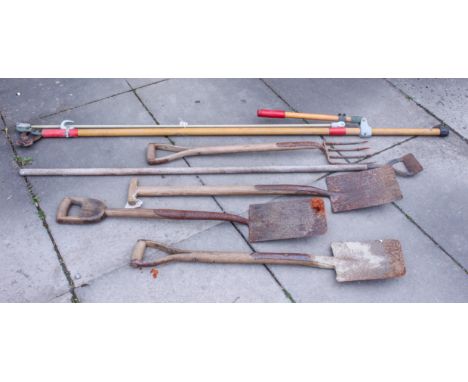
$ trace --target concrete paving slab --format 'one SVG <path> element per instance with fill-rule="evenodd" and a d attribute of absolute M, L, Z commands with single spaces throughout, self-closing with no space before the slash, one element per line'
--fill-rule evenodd
<path fill-rule="evenodd" d="M 397 205 L 450 254 L 453 260 L 393 205 L 333 215 L 329 213 L 329 231 L 327 235 L 303 240 L 264 243 L 254 247 L 258 250 L 322 253 L 330 253 L 329 242 L 340 240 L 358 240 L 393 237 L 402 241 L 407 263 L 408 274 L 401 279 L 344 285 L 336 282 L 333 271 L 277 266 L 272 268 L 279 280 L 297 301 L 467 301 L 466 273 L 456 262 L 467 264 L 463 248 L 467 246 L 460 231 L 466 224 L 464 207 L 456 208 L 456 203 L 466 203 L 463 195 L 467 185 L 454 176 L 448 177 L 443 173 L 445 163 L 461 174 L 466 166 L 457 166 L 466 161 L 466 149 L 452 136 L 439 146 L 439 139 L 426 140 L 430 145 L 417 145 L 418 141 L 427 142 L 422 138 L 417 138 L 384 152 L 375 159 L 383 161 L 395 156 L 414 143 L 414 152 L 427 169 L 415 179 L 399 179 L 405 198 Z M 264 267 L 185 264 L 161 266 L 159 277 L 154 281 L 148 270 L 140 271 L 127 267 L 129 255 L 136 240 L 144 237 L 172 243 L 186 240 L 195 249 L 218 249 L 222 244 L 230 249 L 247 247 L 231 225 L 212 222 L 159 222 L 112 219 L 93 226 L 72 226 L 58 225 L 53 221 L 57 205 L 64 195 L 92 196 L 104 200 L 110 207 L 122 207 L 130 178 L 78 178 L 30 178 L 45 210 L 53 235 L 77 285 L 80 299 L 89 301 L 285 301 L 284 294 Z M 261 80 L 208 80 L 170 80 L 136 91 L 160 123 L 177 123 L 182 120 L 192 123 L 259 123 L 255 110 L 260 107 L 288 108 Z M 267 80 L 283 86 L 281 95 L 289 104 L 302 111 L 365 113 L 373 125 L 395 121 L 406 126 L 414 120 L 420 126 L 436 124 L 435 120 L 384 80 L 332 80 L 333 86 L 323 86 L 322 97 L 315 94 L 320 86 L 311 87 L 317 80 Z M 20 155 L 33 157 L 33 167 L 145 166 L 145 146 L 149 142 L 169 143 L 164 137 L 153 138 L 83 139 L 39 142 L 34 148 L 19 151 Z M 154 123 L 133 93 L 127 93 L 34 122 L 56 123 L 66 118 L 81 123 Z M 187 162 L 193 166 L 300 164 L 323 163 L 316 161 L 318 153 L 300 151 L 295 153 L 245 154 L 225 157 L 191 158 Z M 312 183 L 318 175 L 294 176 L 201 176 L 205 184 Z M 176 137 L 176 144 L 190 146 L 312 139 L 308 137 L 202 137 Z M 145 207 L 221 210 L 212 198 L 196 198 L 145 198 Z M 239 213 L 246 211 L 248 204 L 271 198 L 221 198 L 217 199 L 224 210 Z M 199 184 L 200 179 L 193 177 L 167 177 L 142 177 L 142 184 Z M 443 202 L 448 205 L 449 214 L 443 215 L 444 210 L 422 202 L 443 189 Z M 392 141 L 373 137 L 370 142 L 374 148 L 388 148 Z M 63 291 L 52 295 L 47 301 L 61 301 L 67 295 Z M 452 148 L 446 163 L 440 156 Z M 250 269 L 263 269 L 268 276 L 260 275 Z M 168 164 L 172 166 L 186 166 L 184 161 Z M 243 235 L 247 237 L 247 228 L 239 227 Z M 284 123 L 283 119 L 262 122 Z M 454 219 L 458 227 L 451 231 Z M 426 179 L 423 187 L 418 179 Z M 441 188 L 439 181 L 448 186 Z M 345 98 L 348 103 L 337 102 Z"/>
<path fill-rule="evenodd" d="M 69 288 L 51 241 L 39 217 L 23 180 L 16 175 L 17 169 L 13 159 L 13 154 L 3 132 L 0 132 L 0 200 L 2 200 L 2 217 L 0 221 L 0 302 L 46 302 L 66 292 Z"/>
<path fill-rule="evenodd" d="M 431 127 L 438 124 L 437 120 L 431 117 L 413 102 L 404 96 L 384 80 L 376 79 L 266 79 L 265 82 L 270 86 L 296 110 L 301 112 L 335 114 L 340 113 L 365 116 L 372 127 Z M 370 141 L 372 150 L 376 152 L 391 146 L 406 139 L 405 137 L 372 137 Z M 329 140 L 343 140 L 343 137 L 328 137 Z M 273 106 L 265 105 L 265 108 L 273 108 Z"/>
<path fill-rule="evenodd" d="M 283 109 L 287 106 L 258 79 L 173 79 L 169 81 L 137 90 L 138 94 L 161 124 L 178 124 L 181 120 L 193 124 L 232 124 L 285 123 L 281 120 L 261 121 L 256 116 L 256 110 L 264 105 Z M 187 159 L 190 166 L 219 166 L 296 165 L 325 164 L 324 156 L 316 150 L 302 150 L 293 152 L 253 153 L 233 154 L 224 156 L 192 157 Z M 286 137 L 172 137 L 177 145 L 191 147 L 255 143 L 313 140 L 321 143 L 320 137 L 308 137 L 304 136 Z M 277 183 L 279 174 L 257 174 L 255 175 L 204 175 L 200 177 L 206 185 L 260 184 Z M 226 211 L 235 212 L 246 211 L 249 202 L 264 202 L 272 199 L 267 196 L 254 198 L 222 197 L 216 198 Z M 280 176 L 283 183 L 309 184 L 324 174 L 285 174 Z"/>
<path fill-rule="evenodd" d="M 54 113 L 89 102 L 107 97 L 130 89 L 128 85 L 124 79 L 0 79 L 0 103 L 2 112 L 8 123 L 13 125 L 17 122 L 25 122 L 34 123 L 39 122 L 39 117 Z"/>
<path fill-rule="evenodd" d="M 137 88 L 143 86 L 145 86 L 167 80 L 168 79 L 160 78 L 129 78 L 127 80 L 133 88 Z"/>
<path fill-rule="evenodd" d="M 468 139 L 468 79 L 390 79 L 389 81 L 424 107 L 430 111 L 460 134 L 466 139 Z"/>
<path fill-rule="evenodd" d="M 73 298 L 71 294 L 71 293 L 68 292 L 64 294 L 53 299 L 47 302 L 52 303 L 71 303 Z"/>
<path fill-rule="evenodd" d="M 413 178 L 400 178 L 399 180 L 404 198 L 396 203 L 451 255 L 468 270 L 468 237 L 466 233 L 468 224 L 468 145 L 458 136 L 452 134 L 445 138 L 427 138 L 419 137 L 394 148 L 377 156 L 376 160 L 383 162 L 410 152 L 414 154 L 425 170 Z"/>
<path fill-rule="evenodd" d="M 305 267 L 271 266 L 272 270 L 280 282 L 297 302 L 468 302 L 468 277 L 464 271 L 399 211 L 393 204 L 361 210 L 336 214 L 328 213 L 328 234 L 313 238 L 278 242 L 260 243 L 253 245 L 257 251 L 310 253 L 320 255 L 331 255 L 330 243 L 337 241 L 354 241 L 384 239 L 400 239 L 404 254 L 407 272 L 405 276 L 396 279 L 347 283 L 339 283 L 335 280 L 336 275 L 333 270 L 317 269 Z M 326 211 L 330 211 L 329 202 Z"/>
<path fill-rule="evenodd" d="M 203 221 L 198 222 L 154 221 L 135 219 L 111 219 L 96 225 L 81 226 L 61 225 L 56 223 L 54 218 L 58 204 L 66 196 L 79 196 L 96 198 L 104 201 L 111 208 L 124 208 L 130 177 L 31 177 L 30 179 L 45 211 L 53 235 L 77 285 L 84 283 L 126 263 L 126 254 L 134 241 L 145 235 L 165 240 L 181 240 L 218 223 Z M 145 158 L 146 144 L 154 139 L 144 138 L 84 138 L 53 140 L 44 139 L 32 147 L 19 150 L 20 155 L 33 157 L 32 167 L 146 167 Z M 70 119 L 84 123 L 128 123 L 151 124 L 152 120 L 133 93 L 125 94 L 87 105 L 43 120 L 43 123 L 52 123 L 64 119 Z M 170 208 L 221 211 L 212 198 L 207 197 L 199 199 L 169 198 L 162 199 L 146 198 L 144 207 L 153 208 Z M 149 177 L 154 183 L 166 185 L 200 184 L 196 177 L 171 177 Z M 170 143 L 163 136 L 156 141 Z"/>
<path fill-rule="evenodd" d="M 270 275 L 263 265 L 241 265 L 178 263 L 157 266 L 159 272 L 157 278 L 153 278 L 150 272 L 150 268 L 140 269 L 134 269 L 126 265 L 97 279 L 90 281 L 88 285 L 76 289 L 81 302 L 289 302 L 279 286 Z M 223 223 L 174 245 L 180 248 L 198 250 L 205 250 L 250 251 L 246 244 L 230 223 Z M 157 251 L 148 248 L 147 255 L 155 258 Z M 129 262 L 131 249 L 127 248 L 125 255 Z M 152 239 L 151 235 L 144 238 Z"/>

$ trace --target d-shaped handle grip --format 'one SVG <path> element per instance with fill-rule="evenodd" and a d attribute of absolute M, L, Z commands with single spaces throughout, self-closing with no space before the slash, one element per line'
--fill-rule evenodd
<path fill-rule="evenodd" d="M 105 217 L 106 205 L 102 202 L 96 199 L 76 197 L 65 197 L 58 206 L 56 217 L 56 222 L 63 224 L 84 224 L 96 222 L 101 220 Z M 80 210 L 78 215 L 70 216 L 69 214 L 70 208 L 75 205 L 79 206 Z"/>
<path fill-rule="evenodd" d="M 147 147 L 147 163 L 151 165 L 155 165 L 167 163 L 183 157 L 183 154 L 176 154 L 188 150 L 188 148 L 179 146 L 163 144 L 153 143 L 149 143 Z M 156 157 L 157 150 L 162 150 L 177 153 L 175 154 L 168 155 L 158 158 Z"/>

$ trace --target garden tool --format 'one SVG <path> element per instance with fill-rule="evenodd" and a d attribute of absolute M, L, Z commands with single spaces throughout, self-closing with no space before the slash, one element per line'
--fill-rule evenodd
<path fill-rule="evenodd" d="M 286 201 L 249 205 L 249 218 L 222 212 L 192 211 L 184 210 L 162 209 L 109 209 L 102 201 L 95 199 L 75 197 L 64 197 L 58 208 L 56 218 L 57 222 L 63 224 L 85 224 L 98 222 L 107 217 L 124 217 L 181 220 L 216 220 L 233 222 L 247 225 L 249 229 L 249 241 L 253 242 L 308 237 L 325 233 L 327 229 L 326 216 L 324 205 L 322 199 L 315 199 Z M 79 207 L 78 215 L 69 215 L 69 210 L 74 205 Z"/>
<path fill-rule="evenodd" d="M 402 195 L 393 168 L 388 165 L 379 168 L 363 171 L 326 177 L 328 191 L 316 187 L 304 185 L 287 185 L 281 184 L 241 186 L 237 185 L 221 186 L 138 186 L 138 178 L 132 178 L 128 192 L 128 205 L 133 206 L 140 206 L 141 202 L 137 197 L 144 196 L 195 196 L 242 195 L 309 195 L 329 197 L 333 212 L 341 212 L 385 204 L 401 199 Z"/>
<path fill-rule="evenodd" d="M 257 166 L 253 167 L 247 166 L 221 167 L 162 167 L 156 168 L 152 167 L 140 168 L 31 168 L 23 168 L 18 171 L 21 176 L 117 176 L 140 175 L 189 175 L 212 174 L 245 174 L 288 173 L 309 173 L 361 171 L 384 166 L 374 163 L 359 163 L 355 164 L 338 164 L 322 165 L 300 166 Z M 406 169 L 402 170 L 395 167 L 393 168 L 397 176 L 411 177 L 422 171 L 422 167 L 413 154 L 407 154 L 403 156 L 392 160 L 387 163 L 393 166 L 398 163 L 402 163 Z"/>
<path fill-rule="evenodd" d="M 186 250 L 168 246 L 159 242 L 147 240 L 138 240 L 133 250 L 130 265 L 136 268 L 141 267 L 153 267 L 172 262 L 222 263 L 227 264 L 262 264 L 285 265 L 297 265 L 328 269 L 334 269 L 336 273 L 336 281 L 342 282 L 385 279 L 399 277 L 405 275 L 405 266 L 400 241 L 387 239 L 383 240 L 356 242 L 335 242 L 331 244 L 333 256 L 321 256 L 303 253 L 278 253 L 244 252 L 196 251 Z M 143 261 L 146 247 L 154 248 L 168 254 L 153 261 Z"/>
<path fill-rule="evenodd" d="M 147 148 L 147 162 L 152 165 L 163 164 L 187 157 L 194 156 L 214 155 L 235 153 L 256 152 L 287 151 L 309 149 L 317 149 L 323 152 L 330 164 L 338 164 L 347 159 L 362 159 L 373 154 L 367 152 L 363 155 L 350 155 L 342 153 L 349 152 L 358 153 L 369 149 L 369 147 L 362 146 L 352 147 L 358 145 L 367 143 L 367 141 L 341 142 L 323 142 L 321 143 L 309 141 L 302 142 L 284 142 L 257 144 L 231 145 L 229 146 L 211 146 L 195 148 L 190 148 L 166 144 L 150 143 Z M 176 153 L 164 157 L 156 158 L 156 149 Z M 334 160 L 339 158 L 341 161 Z"/>
<path fill-rule="evenodd" d="M 447 136 L 449 129 L 444 125 L 438 125 L 431 128 L 382 128 L 364 129 L 365 125 L 361 119 L 361 127 L 356 128 L 342 127 L 336 127 L 332 124 L 286 124 L 282 125 L 276 124 L 224 125 L 114 125 L 71 125 L 72 121 L 64 121 L 59 125 L 33 125 L 26 123 L 18 123 L 15 128 L 20 135 L 16 145 L 26 147 L 30 146 L 42 138 L 65 138 L 88 137 L 124 137 L 147 136 L 274 136 L 278 135 L 289 136 L 297 135 L 306 136 L 351 135 L 365 137 L 373 135 L 400 136 Z"/>
<path fill-rule="evenodd" d="M 375 136 L 436 136 L 445 137 L 449 135 L 449 130 L 447 126 L 442 124 L 437 125 L 432 128 L 372 128 L 365 117 L 359 116 L 346 116 L 346 114 L 329 115 L 327 114 L 315 114 L 291 112 L 280 110 L 261 109 L 257 110 L 257 117 L 274 118 L 290 118 L 307 120 L 330 121 L 331 125 L 329 132 L 321 135 L 328 135 L 353 136 L 358 135 L 364 138 Z M 360 127 L 346 127 L 347 124 L 357 125 Z"/>

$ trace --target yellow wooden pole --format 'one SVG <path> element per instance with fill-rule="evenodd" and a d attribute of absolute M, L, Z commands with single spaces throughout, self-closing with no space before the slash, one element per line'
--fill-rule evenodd
<path fill-rule="evenodd" d="M 165 128 L 151 128 L 87 129 L 78 129 L 78 137 L 112 137 L 147 136 L 275 136 L 283 135 L 287 136 L 296 135 L 317 135 L 360 136 L 360 128 L 343 128 L 337 129 L 310 127 L 271 127 L 267 128 L 261 127 L 200 127 L 196 128 L 190 127 L 167 127 Z M 435 127 L 433 128 L 372 128 L 372 136 L 441 136 L 441 128 Z"/>

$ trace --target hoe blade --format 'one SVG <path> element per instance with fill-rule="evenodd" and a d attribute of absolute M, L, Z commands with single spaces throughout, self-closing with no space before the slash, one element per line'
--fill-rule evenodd
<path fill-rule="evenodd" d="M 341 212 L 386 204 L 401 199 L 402 197 L 401 191 L 395 175 L 394 169 L 390 166 L 384 166 L 379 168 L 370 170 L 326 177 L 326 180 L 333 212 Z"/>
<path fill-rule="evenodd" d="M 342 282 L 365 280 L 386 279 L 405 275 L 405 266 L 401 246 L 399 240 L 375 240 L 377 241 L 353 242 L 336 242 L 331 244 L 333 254 L 336 259 L 335 269 L 337 281 Z"/>
<path fill-rule="evenodd" d="M 254 242 L 307 237 L 325 233 L 327 229 L 326 217 L 323 199 L 313 198 L 311 199 L 286 201 L 251 205 L 249 209 L 249 241 Z"/>

